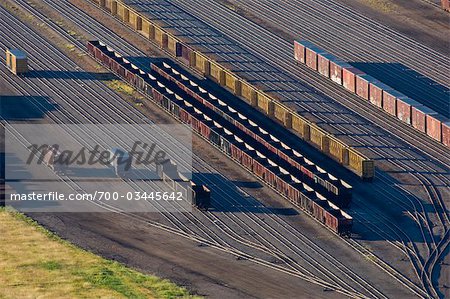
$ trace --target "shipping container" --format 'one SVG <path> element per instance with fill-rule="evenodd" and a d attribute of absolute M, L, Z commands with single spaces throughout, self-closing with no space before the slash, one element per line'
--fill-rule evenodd
<path fill-rule="evenodd" d="M 435 115 L 438 113 L 436 112 L 430 108 L 425 106 L 419 106 L 417 107 L 412 107 L 412 123 L 413 127 L 421 131 L 422 132 L 426 133 L 427 127 L 427 120 L 426 122 L 427 115 Z"/>
<path fill-rule="evenodd" d="M 356 94 L 361 97 L 367 100 L 369 100 L 370 93 L 370 89 L 369 87 L 371 83 L 374 83 L 379 82 L 376 79 L 369 75 L 365 74 L 361 75 L 356 76 Z"/>
<path fill-rule="evenodd" d="M 428 114 L 426 117 L 426 131 L 427 135 L 440 142 L 442 141 L 442 125 L 443 121 L 445 123 L 450 121 L 450 120 L 443 116 L 439 114 L 433 114 L 435 115 Z"/>
<path fill-rule="evenodd" d="M 383 90 L 392 90 L 392 88 L 387 85 L 383 83 L 378 81 L 373 81 L 375 82 L 370 82 L 369 89 L 369 99 L 372 104 L 380 108 L 384 107 L 383 106 Z"/>
<path fill-rule="evenodd" d="M 342 68 L 342 85 L 348 90 L 354 93 L 356 92 L 356 76 L 366 75 L 365 74 L 365 73 L 358 69 L 352 66 L 348 67 L 348 66 Z"/>
<path fill-rule="evenodd" d="M 423 105 L 413 99 L 407 98 L 397 98 L 397 117 L 402 121 L 408 124 L 412 124 L 412 107 L 418 107 Z"/>

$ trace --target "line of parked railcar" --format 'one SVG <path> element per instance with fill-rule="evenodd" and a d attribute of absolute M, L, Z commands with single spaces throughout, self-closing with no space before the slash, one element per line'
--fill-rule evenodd
<path fill-rule="evenodd" d="M 239 112 L 223 100 L 208 92 L 203 82 L 183 70 L 179 67 L 175 68 L 174 64 L 167 60 L 152 63 L 151 68 L 158 73 L 170 81 L 174 82 L 179 87 L 195 99 L 204 104 L 233 124 L 238 127 L 251 137 L 255 139 L 269 150 L 285 161 L 296 168 L 301 171 L 303 181 L 326 196 L 340 207 L 346 207 L 350 204 L 352 193 L 352 187 L 344 181 L 337 178 L 316 165 L 298 152 L 293 149 L 293 144 L 286 143 L 281 141 L 276 132 L 271 134 L 269 132 L 270 128 L 263 123 L 257 123 L 247 117 L 244 112 Z"/>
<path fill-rule="evenodd" d="M 348 63 L 330 54 L 308 41 L 300 40 L 294 42 L 294 56 L 295 60 L 318 72 L 322 75 L 328 78 L 376 106 L 382 109 L 387 113 L 410 125 L 434 139 L 444 144 L 445 146 L 450 147 L 450 120 L 418 102 L 408 97 L 371 76 L 354 67 Z"/>
<path fill-rule="evenodd" d="M 316 147 L 324 153 L 355 173 L 361 178 L 368 181 L 372 180 L 375 174 L 374 161 L 366 156 L 358 149 L 352 147 L 304 117 L 272 96 L 225 67 L 208 54 L 204 53 L 183 41 L 181 36 L 176 36 L 167 30 L 175 30 L 165 28 L 147 16 L 119 0 L 91 0 L 109 13 L 161 48 L 173 57 L 227 89 L 254 107 L 262 111 L 268 116 L 277 121 L 287 128 L 293 130 L 300 138 Z"/>
<path fill-rule="evenodd" d="M 171 161 L 169 161 L 163 164 L 158 164 L 156 168 L 156 172 L 160 179 L 176 193 L 181 192 L 183 198 L 189 201 L 195 207 L 201 210 L 207 211 L 211 206 L 211 193 L 210 189 L 206 186 L 202 184 L 197 184 L 187 178 L 178 172 L 177 165 Z"/>
<path fill-rule="evenodd" d="M 191 97 L 173 83 L 156 73 L 146 73 L 134 66 L 121 56 L 97 41 L 88 42 L 88 51 L 98 60 L 129 83 L 148 95 L 159 105 L 178 120 L 192 127 L 193 131 L 201 136 L 245 168 L 253 173 L 267 184 L 276 190 L 291 202 L 303 209 L 324 225 L 340 235 L 350 235 L 353 222 L 352 217 L 307 185 L 299 180 L 288 171 L 289 167 L 283 168 L 267 157 L 271 155 L 265 148 L 251 145 L 251 140 L 238 128 L 218 115 L 211 109 Z M 228 126 L 233 130 L 227 130 Z"/>

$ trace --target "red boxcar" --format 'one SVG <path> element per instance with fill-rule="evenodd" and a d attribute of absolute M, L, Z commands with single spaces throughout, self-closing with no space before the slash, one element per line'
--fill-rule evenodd
<path fill-rule="evenodd" d="M 374 83 L 378 81 L 377 80 L 371 76 L 366 74 L 362 74 L 364 75 L 360 75 L 356 76 L 356 94 L 363 98 L 367 100 L 369 100 L 369 90 L 370 83 Z"/>
<path fill-rule="evenodd" d="M 92 55 L 95 56 L 95 48 L 93 44 L 95 42 L 91 42 L 89 41 L 87 45 L 88 52 Z"/>
<path fill-rule="evenodd" d="M 427 135 L 440 142 L 442 141 L 442 123 L 448 122 L 449 120 L 445 117 L 439 114 L 434 114 L 436 115 L 427 115 L 426 120 L 427 125 L 426 126 L 426 131 Z"/>
<path fill-rule="evenodd" d="M 306 41 L 294 41 L 294 59 L 302 63 L 305 63 L 305 47 L 302 43 Z"/>
<path fill-rule="evenodd" d="M 450 121 L 447 121 L 442 123 L 442 142 L 445 146 L 450 147 Z"/>
<path fill-rule="evenodd" d="M 378 107 L 382 108 L 383 102 L 383 90 L 391 90 L 392 88 L 381 82 L 377 81 L 378 82 L 371 82 L 369 86 L 369 99 L 372 104 Z"/>
<path fill-rule="evenodd" d="M 346 68 L 350 68 L 352 66 L 347 63 L 341 60 L 336 58 L 335 60 L 331 60 L 330 58 L 330 79 L 340 85 L 342 85 L 343 80 L 342 75 L 342 69 L 348 67 Z"/>
<path fill-rule="evenodd" d="M 407 98 L 397 98 L 397 117 L 402 121 L 408 124 L 411 124 L 412 120 L 412 107 L 418 107 L 423 105 L 413 99 Z"/>
<path fill-rule="evenodd" d="M 412 107 L 412 123 L 413 127 L 425 133 L 426 131 L 426 116 L 429 115 L 434 115 L 438 114 L 435 111 L 428 107 L 424 106 L 420 106 L 418 107 Z"/>
<path fill-rule="evenodd" d="M 311 44 L 309 46 L 306 44 L 304 44 L 306 51 L 305 55 L 306 65 L 310 68 L 314 70 L 317 70 L 318 68 L 318 54 L 326 54 L 326 52 L 318 47 L 315 46 Z"/>
<path fill-rule="evenodd" d="M 395 90 L 383 90 L 383 102 L 382 106 L 385 111 L 392 115 L 397 116 L 397 104 L 396 102 L 398 98 L 404 99 L 408 98 L 405 95 Z"/>
<path fill-rule="evenodd" d="M 280 169 L 279 172 L 276 178 L 276 189 L 282 194 L 286 196 L 289 194 L 290 190 L 291 187 L 289 183 L 292 181 L 290 176 L 284 169 L 282 173 Z"/>
<path fill-rule="evenodd" d="M 317 69 L 319 73 L 328 78 L 330 78 L 330 60 L 336 60 L 337 58 L 330 54 L 323 53 L 319 53 L 318 56 L 318 67 Z"/>
<path fill-rule="evenodd" d="M 265 180 L 269 185 L 274 186 L 275 186 L 276 182 L 277 175 L 279 171 L 277 170 L 280 168 L 272 166 L 267 168 L 266 167 Z"/>
<path fill-rule="evenodd" d="M 354 93 L 355 93 L 356 89 L 356 76 L 360 75 L 364 75 L 365 73 L 358 69 L 354 67 L 350 66 L 351 67 L 344 67 L 342 70 L 342 75 L 343 81 L 342 85 L 348 90 Z"/>
<path fill-rule="evenodd" d="M 448 0 L 441 0 L 441 5 L 444 10 L 449 11 L 450 11 L 450 1 Z"/>

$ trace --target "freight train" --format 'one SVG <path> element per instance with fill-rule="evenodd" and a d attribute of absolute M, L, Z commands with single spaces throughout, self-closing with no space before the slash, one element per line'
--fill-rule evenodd
<path fill-rule="evenodd" d="M 242 130 L 250 137 L 254 139 L 276 155 L 277 162 L 281 159 L 300 171 L 301 175 L 301 180 L 320 192 L 340 207 L 348 207 L 351 201 L 352 191 L 352 187 L 344 181 L 337 178 L 316 165 L 298 152 L 293 149 L 293 144 L 282 142 L 276 131 L 270 135 L 269 130 L 274 131 L 262 122 L 257 123 L 245 115 L 245 112 L 240 112 L 229 104 L 226 99 L 221 99 L 208 92 L 206 87 L 201 80 L 196 78 L 180 68 L 173 65 L 169 60 L 151 63 L 151 68 L 166 79 L 174 83 L 180 88 L 195 99 L 212 109 L 218 114 Z M 240 111 L 246 111 L 241 108 Z"/>
<path fill-rule="evenodd" d="M 192 127 L 193 131 L 202 137 L 246 169 L 254 174 L 268 185 L 275 189 L 292 203 L 301 208 L 321 223 L 340 235 L 349 236 L 352 228 L 353 218 L 313 189 L 293 175 L 299 173 L 286 162 L 269 159 L 275 155 L 250 138 L 240 129 L 216 113 L 210 108 L 194 99 L 175 84 L 155 72 L 147 73 L 130 63 L 120 55 L 97 41 L 90 41 L 88 45 L 88 52 L 116 74 L 140 91 L 148 95 L 157 104 L 178 120 Z M 279 166 L 275 161 L 280 162 Z"/>
<path fill-rule="evenodd" d="M 217 61 L 210 55 L 195 49 L 190 45 L 182 41 L 180 36 L 176 36 L 144 14 L 139 12 L 120 0 L 91 0 L 108 13 L 115 17 L 144 37 L 159 47 L 172 57 L 207 77 L 213 80 L 253 107 L 262 111 L 268 116 L 294 132 L 304 140 L 320 150 L 327 155 L 355 173 L 365 181 L 371 181 L 375 174 L 374 160 L 366 156 L 359 150 L 350 146 L 333 135 L 307 119 L 296 111 L 292 109 L 232 71 Z"/>
<path fill-rule="evenodd" d="M 427 107 L 397 91 L 367 74 L 349 64 L 319 48 L 310 42 L 302 40 L 298 41 L 294 41 L 294 59 L 299 62 L 316 71 L 353 93 L 383 110 L 387 113 L 410 125 L 448 147 L 450 147 L 450 120 Z"/>

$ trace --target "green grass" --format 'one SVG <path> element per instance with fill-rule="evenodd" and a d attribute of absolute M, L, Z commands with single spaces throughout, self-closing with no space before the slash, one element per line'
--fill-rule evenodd
<path fill-rule="evenodd" d="M 130 86 L 123 82 L 119 80 L 112 80 L 107 82 L 107 85 L 111 88 L 118 92 L 123 93 L 127 95 L 132 96 L 133 95 L 135 90 Z"/>
<path fill-rule="evenodd" d="M 186 289 L 178 286 L 167 280 L 153 276 L 140 273 L 117 262 L 104 259 L 91 253 L 81 249 L 64 240 L 47 230 L 31 219 L 20 213 L 9 209 L 1 208 L 0 213 L 0 254 L 2 258 L 0 262 L 0 298 L 18 298 L 27 297 L 34 298 L 38 297 L 49 298 L 193 298 Z"/>
<path fill-rule="evenodd" d="M 387 13 L 394 12 L 397 8 L 397 6 L 395 4 L 388 0 L 364 0 L 369 6 L 377 10 Z"/>

